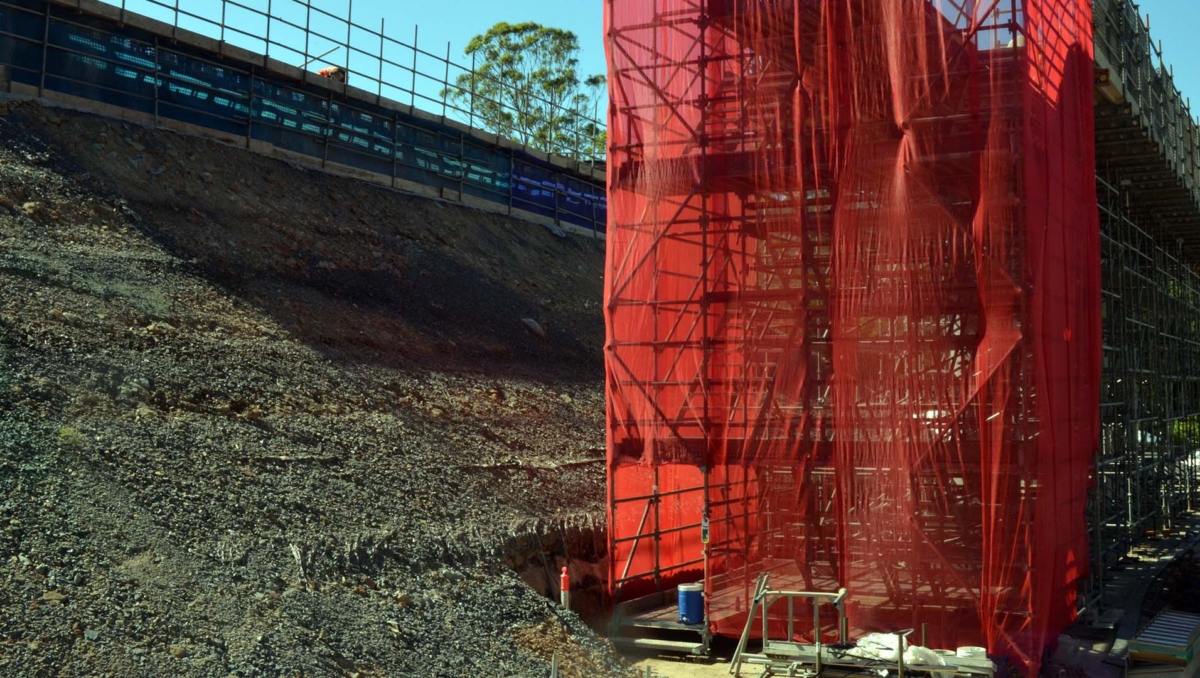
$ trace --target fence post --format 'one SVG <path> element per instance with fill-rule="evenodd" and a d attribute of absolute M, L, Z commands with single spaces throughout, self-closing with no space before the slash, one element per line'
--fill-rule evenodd
<path fill-rule="evenodd" d="M 309 51 L 310 45 L 311 23 L 311 2 L 305 2 L 306 12 L 305 34 L 304 55 L 304 67 L 306 70 L 310 62 Z"/>
<path fill-rule="evenodd" d="M 269 58 L 271 43 L 270 34 L 271 24 L 272 0 L 268 0 L 267 7 L 266 18 L 267 22 L 265 40 L 265 48 L 264 55 Z"/>
<path fill-rule="evenodd" d="M 44 24 L 43 47 L 38 94 L 39 99 L 44 97 L 47 67 L 49 36 L 49 30 L 51 19 L 51 6 L 48 2 L 45 6 Z"/>
<path fill-rule="evenodd" d="M 400 113 L 397 111 L 393 111 L 392 125 L 393 127 L 393 141 L 392 154 L 391 173 L 392 177 L 391 186 L 395 190 L 397 182 L 398 167 L 400 155 L 399 144 L 399 127 Z"/>
<path fill-rule="evenodd" d="M 385 19 L 381 17 L 380 38 L 379 63 L 378 76 L 377 83 L 378 87 L 377 98 L 377 104 L 382 100 L 382 82 L 385 46 Z"/>
<path fill-rule="evenodd" d="M 522 150 L 528 151 L 530 136 L 527 130 L 520 131 Z M 521 91 L 514 83 L 512 86 L 514 94 L 513 99 L 514 102 L 520 100 Z M 516 129 L 521 129 L 522 121 L 518 110 L 513 106 L 517 121 Z"/>
<path fill-rule="evenodd" d="M 606 156 L 607 152 L 607 119 L 604 126 L 599 126 L 599 117 L 598 108 L 599 100 L 593 102 L 592 122 L 596 128 L 605 130 L 605 147 L 599 150 Z M 595 160 L 597 154 L 594 139 L 589 146 L 589 151 L 590 169 L 594 171 L 595 167 Z"/>
<path fill-rule="evenodd" d="M 327 168 L 329 144 L 335 132 L 333 110 L 334 105 L 333 96 L 333 90 L 329 89 L 327 94 L 326 105 L 325 130 L 323 136 L 322 170 L 326 172 Z"/>
<path fill-rule="evenodd" d="M 417 67 L 417 62 L 419 35 L 419 26 L 414 24 L 413 61 L 411 75 L 411 79 L 410 102 L 411 106 L 415 108 L 415 94 Z"/>
<path fill-rule="evenodd" d="M 599 222 L 599 217 L 598 200 L 594 193 L 591 197 L 591 216 L 590 223 L 593 235 L 593 237 L 599 237 L 600 233 L 599 229 L 597 225 Z"/>
<path fill-rule="evenodd" d="M 477 84 L 476 69 L 476 51 L 471 52 L 472 61 L 471 65 L 470 82 L 471 88 L 470 93 L 469 116 L 469 129 L 473 129 L 473 124 L 475 100 L 475 93 Z"/>
<path fill-rule="evenodd" d="M 223 44 L 225 40 L 225 29 L 227 6 L 227 0 L 222 0 L 222 6 L 220 26 L 220 40 Z"/>
<path fill-rule="evenodd" d="M 459 138 L 459 166 L 458 171 L 458 201 L 460 204 L 464 202 L 464 191 L 467 172 L 468 159 L 465 151 L 467 144 L 467 134 L 460 131 Z"/>
<path fill-rule="evenodd" d="M 348 84 L 350 69 L 350 64 L 352 33 L 352 20 L 353 0 L 348 0 L 347 27 L 347 37 L 345 47 L 346 54 L 345 58 L 346 80 Z"/>
<path fill-rule="evenodd" d="M 159 127 L 159 105 L 160 91 L 162 84 L 162 80 L 160 76 L 161 64 L 161 47 L 159 38 L 156 34 L 154 38 L 154 51 L 155 55 L 154 62 L 154 98 L 153 105 L 154 125 L 155 129 Z"/>
<path fill-rule="evenodd" d="M 248 93 L 248 114 L 247 137 L 247 149 L 250 149 L 252 145 L 253 124 L 253 120 L 255 113 L 254 99 L 255 95 L 254 92 L 255 74 L 254 67 L 251 65 Z"/>
<path fill-rule="evenodd" d="M 451 44 L 448 40 L 447 45 L 442 94 L 443 104 L 442 122 L 445 122 L 447 114 L 447 100 L 449 92 L 448 91 L 449 86 L 448 81 L 450 61 L 451 51 Z"/>

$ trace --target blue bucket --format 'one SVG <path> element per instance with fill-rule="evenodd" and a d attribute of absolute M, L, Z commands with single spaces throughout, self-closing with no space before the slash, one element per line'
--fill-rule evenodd
<path fill-rule="evenodd" d="M 678 586 L 678 611 L 679 619 L 682 623 L 692 625 L 704 622 L 703 583 L 694 584 L 686 584 Z"/>

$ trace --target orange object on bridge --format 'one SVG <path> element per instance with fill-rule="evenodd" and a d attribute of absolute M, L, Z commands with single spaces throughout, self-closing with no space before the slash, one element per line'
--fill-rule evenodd
<path fill-rule="evenodd" d="M 347 74 L 344 68 L 336 66 L 331 66 L 319 70 L 318 75 L 335 80 L 342 83 L 347 82 Z"/>

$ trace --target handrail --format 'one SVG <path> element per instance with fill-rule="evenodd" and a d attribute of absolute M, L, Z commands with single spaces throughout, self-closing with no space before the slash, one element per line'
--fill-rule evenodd
<path fill-rule="evenodd" d="M 747 617 L 747 622 L 730 664 L 730 673 L 736 675 L 742 663 L 751 630 L 760 610 L 762 614 L 762 635 L 764 654 L 770 644 L 769 635 L 769 610 L 772 603 L 780 599 L 788 599 L 788 628 L 789 638 L 794 638 L 794 599 L 799 598 L 813 600 L 813 634 L 816 651 L 816 669 L 819 674 L 822 669 L 821 649 L 823 644 L 820 620 L 820 602 L 826 602 L 836 609 L 839 617 L 838 630 L 838 643 L 846 642 L 848 634 L 848 626 L 844 603 L 848 593 L 846 588 L 840 588 L 835 592 L 823 592 L 772 590 L 768 588 L 769 573 L 765 572 L 760 574 L 757 580 L 752 604 Z"/>

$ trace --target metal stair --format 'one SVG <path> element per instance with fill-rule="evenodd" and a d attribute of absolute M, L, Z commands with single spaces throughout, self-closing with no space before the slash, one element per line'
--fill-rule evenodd
<path fill-rule="evenodd" d="M 657 651 L 690 655 L 709 655 L 711 636 L 707 623 L 689 625 L 678 621 L 677 608 L 673 589 L 617 604 L 610 627 L 610 641 L 620 648 Z"/>

